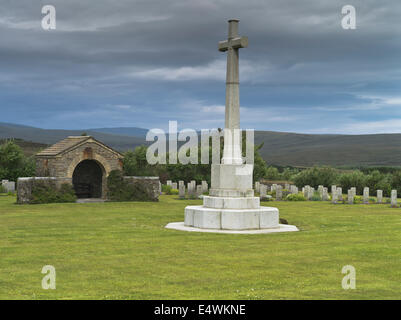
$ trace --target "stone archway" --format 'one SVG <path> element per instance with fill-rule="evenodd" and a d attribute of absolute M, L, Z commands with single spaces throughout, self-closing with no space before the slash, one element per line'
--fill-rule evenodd
<path fill-rule="evenodd" d="M 90 155 L 90 157 L 88 157 L 88 155 L 85 151 L 84 153 L 74 159 L 73 160 L 69 165 L 67 171 L 67 177 L 71 178 L 72 179 L 73 178 L 73 174 L 77 166 L 82 162 L 86 160 L 88 160 L 96 162 L 101 168 L 103 173 L 102 180 L 102 194 L 101 198 L 105 199 L 107 195 L 107 178 L 111 171 L 111 169 L 110 165 L 107 160 L 100 155 L 95 153 Z"/>
<path fill-rule="evenodd" d="M 105 171 L 103 167 L 98 161 L 86 159 L 78 163 L 73 172 L 72 177 L 73 186 L 76 194 L 78 198 L 100 198 L 104 197 L 104 193 Z"/>

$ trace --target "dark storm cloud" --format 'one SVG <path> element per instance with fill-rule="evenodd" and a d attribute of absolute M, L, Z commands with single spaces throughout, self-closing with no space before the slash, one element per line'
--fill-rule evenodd
<path fill-rule="evenodd" d="M 400 1 L 355 0 L 351 1 L 286 0 L 266 1 L 168 1 L 164 0 L 126 1 L 99 0 L 93 1 L 51 1 L 57 10 L 57 30 L 45 31 L 41 29 L 41 9 L 48 1 L 3 1 L 0 22 L 0 100 L 4 121 L 16 122 L 53 127 L 121 126 L 126 125 L 153 127 L 158 126 L 166 127 L 168 119 L 177 119 L 187 126 L 207 126 L 209 118 L 220 119 L 216 125 L 222 125 L 222 105 L 224 101 L 224 84 L 225 56 L 217 51 L 217 41 L 226 39 L 227 18 L 240 17 L 240 33 L 249 37 L 249 48 L 241 51 L 241 103 L 245 111 L 242 123 L 261 129 L 266 129 L 316 132 L 334 130 L 347 132 L 360 129 L 366 131 L 366 123 L 375 121 L 375 131 L 381 124 L 374 110 L 391 113 L 391 118 L 401 116 L 396 110 L 400 95 L 401 66 Z M 357 30 L 343 30 L 341 26 L 341 7 L 347 4 L 355 5 L 357 13 Z M 335 112 L 341 113 L 343 128 L 332 118 Z M 360 124 L 358 114 L 364 109 L 369 116 Z M 386 122 L 382 128 L 389 128 Z"/>

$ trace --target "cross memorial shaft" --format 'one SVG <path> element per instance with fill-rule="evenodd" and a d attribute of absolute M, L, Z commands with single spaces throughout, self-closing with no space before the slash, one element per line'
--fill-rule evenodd
<path fill-rule="evenodd" d="M 239 20 L 231 19 L 229 21 L 228 40 L 218 42 L 218 48 L 220 52 L 227 52 L 226 94 L 225 117 L 224 148 L 222 163 L 225 164 L 242 164 L 241 140 L 240 131 L 240 114 L 239 91 L 239 49 L 248 47 L 248 37 L 240 37 L 238 34 L 238 24 Z"/>

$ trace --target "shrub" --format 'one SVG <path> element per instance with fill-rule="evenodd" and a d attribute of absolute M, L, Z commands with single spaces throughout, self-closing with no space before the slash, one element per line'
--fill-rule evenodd
<path fill-rule="evenodd" d="M 287 195 L 286 200 L 289 201 L 306 201 L 306 199 L 302 194 L 298 193 L 299 194 L 291 194 Z"/>
<path fill-rule="evenodd" d="M 139 181 L 135 183 L 130 183 L 124 180 L 122 172 L 119 170 L 112 170 L 107 179 L 108 194 L 108 198 L 112 201 L 150 201 L 149 196 L 146 191 L 146 187 Z"/>
<path fill-rule="evenodd" d="M 361 204 L 363 201 L 363 197 L 359 196 L 354 196 L 354 202 L 353 200 L 354 204 Z"/>
<path fill-rule="evenodd" d="M 327 167 L 315 167 L 313 168 L 307 169 L 301 172 L 294 176 L 294 182 L 298 187 L 302 187 L 306 185 L 310 185 L 312 187 L 316 188 L 320 185 L 328 186 L 332 185 L 335 180 L 336 176 L 336 172 L 334 169 Z"/>
<path fill-rule="evenodd" d="M 171 189 L 169 194 L 172 195 L 178 195 L 179 194 L 179 190 L 177 189 Z"/>
<path fill-rule="evenodd" d="M 313 201 L 321 201 L 322 199 L 320 195 L 320 193 L 315 191 L 313 195 L 310 200 Z"/>
<path fill-rule="evenodd" d="M 30 203 L 34 204 L 57 203 L 63 203 L 76 202 L 76 196 L 74 190 L 72 186 L 68 184 L 62 184 L 58 190 L 54 183 L 47 183 L 39 181 L 34 184 L 32 191 L 32 199 Z"/>
<path fill-rule="evenodd" d="M 14 141 L 10 140 L 5 142 L 4 144 L 0 145 L 0 179 L 7 179 L 11 181 L 17 181 L 18 177 L 24 177 L 33 176 L 35 172 L 35 162 L 33 157 L 28 158 L 24 155 L 22 150 Z"/>
<path fill-rule="evenodd" d="M 164 192 L 166 194 L 171 194 L 172 187 L 169 185 L 162 185 L 162 192 Z"/>
<path fill-rule="evenodd" d="M 271 166 L 266 169 L 265 178 L 267 179 L 274 180 L 278 180 L 280 178 L 280 174 L 277 168 Z"/>
<path fill-rule="evenodd" d="M 355 171 L 348 173 L 344 173 L 339 176 L 338 177 L 336 181 L 337 184 L 343 188 L 343 190 L 347 190 L 351 188 L 352 187 L 356 187 L 356 190 L 358 194 L 362 194 L 363 190 L 363 189 L 366 185 L 366 176 L 360 171 Z"/>

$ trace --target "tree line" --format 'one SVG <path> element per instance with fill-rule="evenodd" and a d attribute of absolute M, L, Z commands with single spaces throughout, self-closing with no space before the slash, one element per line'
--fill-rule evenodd
<path fill-rule="evenodd" d="M 263 144 L 254 147 L 254 168 L 253 177 L 254 181 L 267 180 L 283 180 L 291 182 L 301 188 L 306 185 L 316 188 L 320 185 L 328 186 L 335 185 L 340 186 L 345 190 L 355 186 L 358 194 L 362 194 L 364 187 L 369 187 L 371 193 L 382 190 L 385 196 L 390 196 L 392 188 L 401 194 L 401 169 L 385 167 L 381 168 L 363 168 L 351 170 L 338 169 L 330 167 L 316 167 L 304 169 L 285 167 L 268 166 L 258 152 Z M 146 159 L 147 146 L 141 146 L 133 150 L 125 152 L 123 163 L 123 174 L 129 176 L 159 176 L 162 182 L 169 180 L 177 181 L 182 180 L 186 182 L 195 180 L 199 183 L 203 180 L 210 182 L 211 164 L 165 164 L 149 165 Z M 35 164 L 34 157 L 26 157 L 21 148 L 12 140 L 6 140 L 0 147 L 0 180 L 5 179 L 12 181 L 17 181 L 18 177 L 27 177 L 35 175 Z"/>

